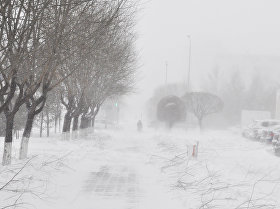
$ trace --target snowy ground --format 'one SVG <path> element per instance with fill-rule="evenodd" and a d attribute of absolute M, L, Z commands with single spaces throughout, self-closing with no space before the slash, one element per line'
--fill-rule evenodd
<path fill-rule="evenodd" d="M 0 208 L 17 203 L 19 208 L 61 209 L 156 209 L 222 208 L 261 208 L 265 209 L 280 208 L 280 159 L 274 155 L 270 146 L 248 140 L 241 137 L 239 131 L 211 131 L 199 134 L 175 130 L 170 133 L 150 130 L 142 133 L 124 130 L 99 130 L 94 133 L 82 133 L 79 138 L 68 141 L 62 140 L 59 136 L 46 139 L 32 138 L 30 145 L 30 158 L 25 162 L 13 159 L 13 165 L 9 167 L 0 167 Z M 199 153 L 197 159 L 193 159 L 188 152 L 187 146 L 194 144 L 199 140 Z M 18 157 L 19 140 L 14 142 L 13 156 Z M 11 180 L 10 183 L 6 185 L 7 180 Z"/>

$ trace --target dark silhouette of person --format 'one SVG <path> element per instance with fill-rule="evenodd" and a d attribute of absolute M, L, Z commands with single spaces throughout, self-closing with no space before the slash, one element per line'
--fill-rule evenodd
<path fill-rule="evenodd" d="M 137 128 L 138 132 L 141 132 L 143 128 L 143 125 L 141 120 L 138 120 L 137 124 Z"/>

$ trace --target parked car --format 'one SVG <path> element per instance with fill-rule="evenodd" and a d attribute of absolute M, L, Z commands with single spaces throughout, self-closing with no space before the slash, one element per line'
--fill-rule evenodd
<path fill-rule="evenodd" d="M 275 154 L 280 155 L 280 141 L 279 134 L 275 135 L 272 141 L 272 144 Z"/>
<path fill-rule="evenodd" d="M 272 142 L 273 147 L 274 146 L 278 143 L 279 139 L 279 134 L 274 134 L 274 136 Z"/>
<path fill-rule="evenodd" d="M 274 135 L 272 142 L 272 144 L 275 154 L 280 155 L 280 127 L 277 128 L 273 131 Z"/>
<path fill-rule="evenodd" d="M 274 134 L 272 131 L 273 131 L 273 128 L 278 127 L 280 127 L 280 120 L 255 120 L 255 121 L 242 131 L 242 135 L 247 138 L 253 139 L 270 142 L 272 141 Z"/>
<path fill-rule="evenodd" d="M 242 134 L 244 137 L 252 139 L 257 137 L 258 131 L 258 129 L 262 128 L 261 127 L 261 123 L 258 121 L 254 121 L 253 123 L 249 124 L 247 128 L 243 129 Z"/>
<path fill-rule="evenodd" d="M 274 133 L 273 129 L 263 129 L 260 137 L 260 141 L 263 142 L 268 143 L 268 144 L 272 143 L 272 141 L 274 137 Z"/>

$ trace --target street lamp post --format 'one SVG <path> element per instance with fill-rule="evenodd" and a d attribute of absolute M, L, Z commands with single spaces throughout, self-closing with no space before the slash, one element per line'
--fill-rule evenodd
<path fill-rule="evenodd" d="M 187 86 L 187 90 L 190 91 L 190 80 L 191 66 L 191 35 L 187 35 L 187 36 L 189 40 L 189 62 L 188 71 Z"/>
<path fill-rule="evenodd" d="M 167 83 L 167 77 L 168 73 L 167 75 L 168 71 L 168 62 L 166 60 L 165 67 L 165 86 Z"/>
<path fill-rule="evenodd" d="M 117 119 L 116 117 L 117 121 L 117 124 L 119 124 L 119 103 L 117 102 L 115 102 L 115 104 L 117 115 Z"/>

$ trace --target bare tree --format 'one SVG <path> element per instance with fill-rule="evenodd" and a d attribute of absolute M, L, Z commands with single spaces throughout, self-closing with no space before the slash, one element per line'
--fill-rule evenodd
<path fill-rule="evenodd" d="M 6 119 L 6 131 L 4 152 L 3 159 L 3 165 L 10 164 L 11 160 L 12 133 L 13 129 L 15 115 L 28 98 L 36 92 L 40 85 L 37 81 L 42 79 L 38 77 L 39 78 L 34 79 L 34 73 L 37 68 L 33 61 L 34 61 L 33 57 L 41 39 L 40 29 L 46 9 L 50 4 L 51 1 L 44 0 L 40 1 L 28 0 L 30 1 L 6 1 L 0 4 L 0 19 L 3 20 L 1 30 L 1 35 L 0 39 L 1 45 L 0 52 L 1 50 L 1 79 L 0 102 L 1 100 L 0 112 L 4 111 Z"/>
<path fill-rule="evenodd" d="M 62 104 L 66 107 L 67 111 L 65 115 L 64 126 L 64 132 L 69 132 L 72 118 L 74 118 L 73 125 L 73 130 L 77 130 L 78 118 L 81 116 L 80 128 L 84 129 L 94 124 L 94 120 L 101 106 L 106 99 L 114 95 L 120 95 L 129 92 L 132 88 L 135 69 L 135 56 L 133 44 L 135 39 L 134 35 L 131 30 L 133 23 L 133 19 L 129 16 L 127 12 L 131 12 L 129 5 L 124 4 L 122 5 L 118 5 L 114 18 L 109 18 L 106 24 L 105 30 L 98 33 L 95 43 L 92 45 L 88 45 L 91 50 L 85 50 L 82 55 L 77 59 L 80 64 L 78 64 L 79 70 L 70 78 L 64 81 L 62 86 L 64 90 L 64 96 L 62 96 Z M 77 65 L 77 62 L 68 62 L 65 71 L 70 70 L 73 66 Z"/>
<path fill-rule="evenodd" d="M 26 128 L 23 134 L 22 141 L 22 145 L 21 149 L 23 154 L 21 154 L 22 158 L 26 158 L 26 149 L 30 135 L 34 118 L 38 114 L 43 110 L 48 94 L 64 80 L 71 76 L 75 71 L 79 69 L 77 65 L 69 71 L 65 71 L 65 62 L 76 60 L 77 54 L 84 54 L 87 49 L 95 42 L 97 32 L 104 31 L 104 27 L 115 17 L 115 11 L 118 10 L 118 6 L 123 4 L 124 0 L 118 1 L 117 8 L 114 8 L 106 1 L 88 0 L 90 1 L 74 0 L 63 0 L 58 2 L 54 1 L 47 7 L 41 30 L 41 42 L 40 51 L 36 58 L 41 73 L 36 76 L 42 79 L 40 79 L 38 90 L 30 97 L 25 99 L 28 109 L 28 120 L 26 124 Z M 107 16 L 105 11 L 109 12 Z M 107 10 L 111 8 L 113 10 Z"/>
<path fill-rule="evenodd" d="M 163 97 L 159 102 L 157 108 L 157 116 L 160 121 L 162 121 L 166 122 L 169 128 L 172 128 L 175 122 L 183 121 L 186 117 L 186 112 L 184 103 L 179 97 L 172 95 L 168 95 L 170 96 Z"/>
<path fill-rule="evenodd" d="M 190 92 L 192 93 L 187 93 L 182 97 L 185 102 L 187 110 L 195 115 L 198 120 L 200 129 L 202 128 L 202 121 L 204 117 L 210 114 L 216 113 L 223 110 L 223 103 L 221 99 L 217 96 L 209 93 L 203 92 Z"/>

